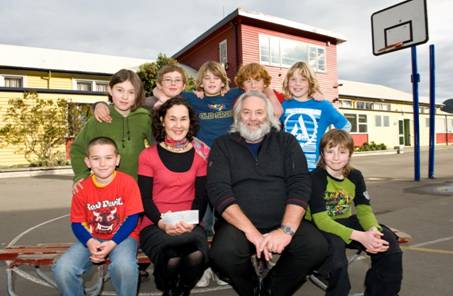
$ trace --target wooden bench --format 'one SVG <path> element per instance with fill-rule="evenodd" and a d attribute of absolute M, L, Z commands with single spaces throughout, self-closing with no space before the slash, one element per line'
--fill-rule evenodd
<path fill-rule="evenodd" d="M 56 288 L 56 285 L 54 281 L 39 268 L 52 266 L 57 259 L 73 244 L 71 243 L 41 243 L 43 244 L 29 245 L 21 245 L 11 246 L 0 250 L 0 261 L 5 261 L 6 265 L 7 281 L 7 287 L 9 295 L 12 296 L 16 295 L 14 291 L 13 280 L 13 273 L 17 272 L 31 281 L 44 286 Z M 86 289 L 87 295 L 96 295 L 100 294 L 105 278 L 106 272 L 105 265 L 109 263 L 108 259 L 105 264 L 97 265 L 98 273 L 98 278 L 96 282 L 93 286 Z M 151 263 L 148 257 L 140 250 L 137 252 L 137 263 Z M 37 276 L 32 275 L 19 269 L 20 266 L 30 266 L 34 268 Z"/>

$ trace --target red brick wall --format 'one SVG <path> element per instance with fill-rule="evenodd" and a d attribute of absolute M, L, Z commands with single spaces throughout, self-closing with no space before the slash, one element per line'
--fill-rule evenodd
<path fill-rule="evenodd" d="M 234 76 L 237 71 L 236 64 L 238 63 L 236 60 L 236 50 L 235 30 L 232 24 L 228 23 L 216 32 L 183 54 L 178 58 L 178 62 L 189 66 L 197 70 L 198 70 L 203 63 L 210 60 L 219 61 L 219 43 L 226 39 L 227 41 L 228 68 L 227 73 L 230 78 Z"/>
<path fill-rule="evenodd" d="M 337 45 L 331 44 L 327 46 L 325 41 L 320 41 L 278 32 L 242 24 L 241 27 L 242 52 L 244 64 L 252 62 L 259 62 L 259 33 L 274 36 L 301 41 L 321 46 L 326 48 L 326 57 L 327 71 L 324 73 L 316 73 L 318 79 L 320 83 L 323 94 L 322 96 L 331 100 L 336 97 L 338 97 L 338 91 L 332 87 L 337 83 L 338 77 L 337 69 L 336 46 Z M 276 90 L 281 91 L 283 81 L 287 71 L 287 68 L 271 66 L 265 66 L 272 78 L 272 82 L 271 86 Z"/>

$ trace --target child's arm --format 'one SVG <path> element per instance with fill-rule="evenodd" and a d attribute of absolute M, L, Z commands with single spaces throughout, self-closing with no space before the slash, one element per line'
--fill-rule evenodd
<path fill-rule="evenodd" d="M 363 229 L 368 230 L 374 228 L 379 230 L 383 230 L 382 229 L 377 220 L 372 209 L 370 202 L 370 197 L 367 191 L 366 185 L 362 173 L 358 170 L 353 170 L 348 177 L 355 185 L 355 192 L 354 205 L 355 203 L 357 217 Z"/>
<path fill-rule="evenodd" d="M 347 120 L 345 116 L 335 108 L 331 102 L 327 101 L 323 102 L 323 103 L 327 104 L 327 108 L 329 119 L 329 124 L 333 124 L 336 128 L 341 129 L 347 132 L 350 132 L 352 127 L 351 123 Z"/>
<path fill-rule="evenodd" d="M 90 129 L 95 129 L 93 123 L 95 123 L 94 119 L 90 118 L 82 129 L 77 136 L 71 146 L 70 152 L 70 156 L 71 164 L 74 174 L 73 181 L 76 183 L 81 180 L 84 179 L 90 175 L 90 169 L 86 165 L 84 161 L 86 154 L 86 148 L 88 144 L 89 140 L 89 136 L 88 134 Z M 78 184 L 74 184 L 74 187 L 77 187 Z"/>
<path fill-rule="evenodd" d="M 280 118 L 281 114 L 283 113 L 283 109 L 279 101 L 272 88 L 268 87 L 267 86 L 264 90 L 264 93 L 269 99 L 271 101 L 274 108 L 274 114 L 277 119 Z"/>
<path fill-rule="evenodd" d="M 94 103 L 93 114 L 94 116 L 98 122 L 105 122 L 110 123 L 112 119 L 110 113 L 109 107 L 107 103 L 102 101 L 101 101 Z"/>

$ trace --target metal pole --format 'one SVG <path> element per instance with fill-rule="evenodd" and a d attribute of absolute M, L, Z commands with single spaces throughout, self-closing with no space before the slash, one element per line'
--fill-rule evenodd
<path fill-rule="evenodd" d="M 435 150 L 435 119 L 436 115 L 435 94 L 435 49 L 434 45 L 429 45 L 430 69 L 430 116 L 429 125 L 430 129 L 429 130 L 429 165 L 428 178 L 433 179 L 434 177 L 434 172 Z"/>
<path fill-rule="evenodd" d="M 411 49 L 412 71 L 411 82 L 412 80 L 413 100 L 413 105 L 414 127 L 414 181 L 420 181 L 420 154 L 419 131 L 419 102 L 418 85 L 420 78 L 417 68 L 417 57 L 416 46 L 412 46 Z"/>

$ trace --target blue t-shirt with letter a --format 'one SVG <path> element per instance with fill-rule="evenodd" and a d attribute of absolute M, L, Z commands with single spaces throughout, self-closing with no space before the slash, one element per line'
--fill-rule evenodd
<path fill-rule="evenodd" d="M 319 154 L 319 143 L 328 126 L 332 124 L 337 128 L 343 129 L 350 132 L 351 126 L 349 122 L 328 100 L 318 101 L 312 99 L 302 102 L 295 99 L 291 99 L 282 102 L 283 112 L 280 118 L 285 131 L 294 135 L 304 151 L 307 161 L 309 171 L 315 170 Z"/>

